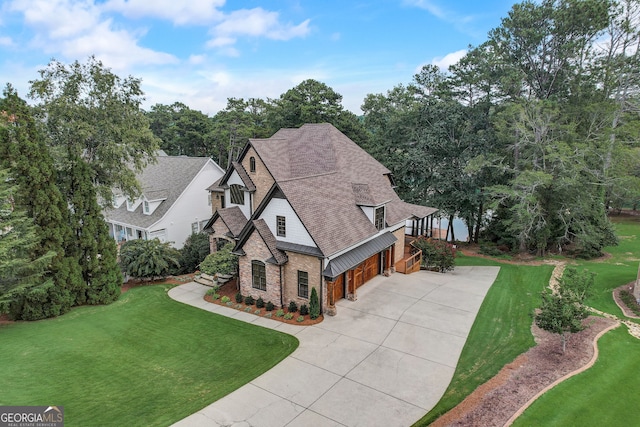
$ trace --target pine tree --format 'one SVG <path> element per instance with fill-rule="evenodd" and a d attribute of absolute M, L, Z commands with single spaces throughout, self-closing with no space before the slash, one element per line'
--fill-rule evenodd
<path fill-rule="evenodd" d="M 77 259 L 68 256 L 66 247 L 74 245 L 69 224 L 69 214 L 67 206 L 56 184 L 56 175 L 49 151 L 37 129 L 30 109 L 11 86 L 7 85 L 4 91 L 4 98 L 0 99 L 0 109 L 3 113 L 6 123 L 3 127 L 0 139 L 0 165 L 9 169 L 16 186 L 15 202 L 33 222 L 37 244 L 32 246 L 30 256 L 33 261 L 47 256 L 49 260 L 46 273 L 39 282 L 32 282 L 30 288 L 26 288 L 14 294 L 10 309 L 12 316 L 18 319 L 24 319 L 23 313 L 28 304 L 29 319 L 57 316 L 69 310 L 74 300 L 69 289 L 80 284 L 82 280 Z M 43 286 L 36 292 L 32 290 L 34 286 Z"/>

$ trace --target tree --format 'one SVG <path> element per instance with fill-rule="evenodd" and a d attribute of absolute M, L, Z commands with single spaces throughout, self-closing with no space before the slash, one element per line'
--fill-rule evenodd
<path fill-rule="evenodd" d="M 422 265 L 427 268 L 437 268 L 439 272 L 444 273 L 453 270 L 455 265 L 455 261 L 456 251 L 453 245 L 443 240 L 435 240 L 430 238 L 420 237 L 411 244 L 422 251 Z"/>
<path fill-rule="evenodd" d="M 200 264 L 210 253 L 210 243 L 208 234 L 204 233 L 194 233 L 188 237 L 183 246 L 180 250 L 181 260 L 180 264 L 182 273 L 191 273 L 197 270 Z"/>
<path fill-rule="evenodd" d="M 53 254 L 48 253 L 35 259 L 32 255 L 34 247 L 38 244 L 38 237 L 32 220 L 27 216 L 26 212 L 17 208 L 15 202 L 15 195 L 18 187 L 10 181 L 8 169 L 0 169 L 0 308 L 0 312 L 7 312 L 7 303 L 10 299 L 10 292 L 22 287 L 31 286 L 42 281 L 48 263 Z"/>
<path fill-rule="evenodd" d="M 281 128 L 297 128 L 307 123 L 330 123 L 359 145 L 366 145 L 368 138 L 368 134 L 356 116 L 342 107 L 342 96 L 325 84 L 309 78 L 283 94 L 277 99 L 271 101 L 267 115 L 267 119 L 273 133 Z"/>
<path fill-rule="evenodd" d="M 30 247 L 30 256 L 33 261 L 46 256 L 49 261 L 41 280 L 32 282 L 29 288 L 14 294 L 11 306 L 12 316 L 16 319 L 22 319 L 23 307 L 21 305 L 32 299 L 30 306 L 31 319 L 56 316 L 67 312 L 73 304 L 73 298 L 70 290 L 79 287 L 82 282 L 78 260 L 70 256 L 68 248 L 75 245 L 70 226 L 68 207 L 58 188 L 53 160 L 32 116 L 31 110 L 11 86 L 7 85 L 4 92 L 4 98 L 0 99 L 0 109 L 10 121 L 6 122 L 0 129 L 0 166 L 9 168 L 12 181 L 16 186 L 15 203 L 33 222 L 36 244 Z M 35 301 L 44 300 L 42 307 L 35 307 Z M 41 286 L 47 291 L 40 290 L 36 291 L 32 288 Z M 37 292 L 37 298 L 29 297 L 32 292 Z"/>
<path fill-rule="evenodd" d="M 62 164 L 62 170 L 69 168 L 69 161 L 81 160 L 90 166 L 90 178 L 103 205 L 111 205 L 114 188 L 122 190 L 124 194 L 133 199 L 139 195 L 140 190 L 135 173 L 142 171 L 147 163 L 154 160 L 158 146 L 158 141 L 149 128 L 149 122 L 141 108 L 143 97 L 139 79 L 130 76 L 124 79 L 114 74 L 93 56 L 85 63 L 81 64 L 77 61 L 68 66 L 53 59 L 46 68 L 39 71 L 40 79 L 31 81 L 30 96 L 38 102 L 35 111 L 44 125 L 45 138 Z"/>
<path fill-rule="evenodd" d="M 552 333 L 559 334 L 561 338 L 562 352 L 566 351 L 567 334 L 581 331 L 585 327 L 582 322 L 588 315 L 588 311 L 584 304 L 594 283 L 595 274 L 586 270 L 579 271 L 574 268 L 567 268 L 559 282 L 557 289 L 547 289 L 542 294 L 542 304 L 539 311 L 535 317 L 535 322 L 540 328 Z"/>
<path fill-rule="evenodd" d="M 320 313 L 320 308 L 318 295 L 315 287 L 312 287 L 310 298 L 309 310 L 310 316 L 311 319 L 315 319 L 319 317 Z"/>
<path fill-rule="evenodd" d="M 156 239 L 146 240 L 138 239 L 125 242 L 120 249 L 120 264 L 124 272 L 134 278 L 145 279 L 164 278 L 180 267 L 179 256 L 178 250 L 172 248 L 168 242 L 163 243 Z"/>

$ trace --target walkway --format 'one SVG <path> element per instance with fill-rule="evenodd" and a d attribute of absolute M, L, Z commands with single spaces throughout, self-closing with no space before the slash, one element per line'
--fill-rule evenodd
<path fill-rule="evenodd" d="M 422 417 L 438 402 L 450 382 L 467 336 L 486 293 L 498 275 L 499 267 L 457 267 L 455 271 L 444 274 L 423 271 L 409 275 L 395 274 L 390 277 L 378 276 L 358 290 L 358 301 L 341 300 L 337 305 L 338 314 L 312 326 L 291 325 L 204 301 L 203 296 L 208 288 L 193 282 L 173 288 L 168 294 L 174 299 L 203 309 L 294 335 L 301 341 L 299 347 L 274 368 L 239 389 L 175 424 L 179 427 L 206 426 L 409 426 Z"/>

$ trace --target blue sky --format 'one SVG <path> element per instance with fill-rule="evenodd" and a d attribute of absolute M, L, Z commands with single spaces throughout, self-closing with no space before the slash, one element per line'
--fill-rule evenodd
<path fill-rule="evenodd" d="M 445 68 L 462 56 L 469 45 L 477 45 L 485 41 L 489 30 L 498 26 L 516 1 L 504 0 L 276 0 L 271 1 L 179 0 L 0 0 L 0 84 L 11 83 L 25 98 L 31 81 L 52 57 L 63 62 L 84 61 L 92 53 L 121 77 L 129 75 L 140 78 L 146 95 L 145 109 L 156 103 L 169 104 L 178 101 L 211 115 L 224 108 L 228 98 L 274 98 L 308 78 L 319 80 L 343 95 L 343 107 L 361 115 L 360 105 L 368 93 L 383 93 L 399 84 L 407 84 L 423 64 L 435 64 Z"/>

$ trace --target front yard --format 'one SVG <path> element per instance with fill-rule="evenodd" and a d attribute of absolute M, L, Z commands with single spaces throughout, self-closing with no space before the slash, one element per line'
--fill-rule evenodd
<path fill-rule="evenodd" d="M 48 320 L 0 325 L 0 405 L 64 405 L 66 426 L 156 426 L 169 425 L 197 411 L 255 378 L 282 360 L 298 346 L 298 340 L 292 336 L 217 315 L 173 301 L 166 295 L 171 285 L 157 285 L 132 289 L 110 306 L 80 307 L 61 317 Z"/>

